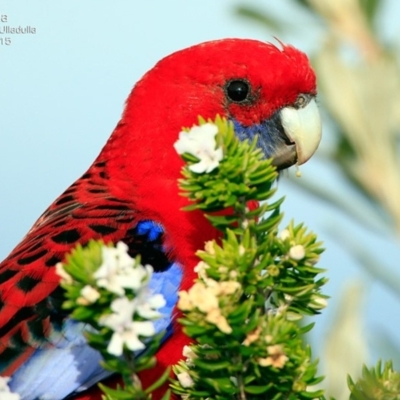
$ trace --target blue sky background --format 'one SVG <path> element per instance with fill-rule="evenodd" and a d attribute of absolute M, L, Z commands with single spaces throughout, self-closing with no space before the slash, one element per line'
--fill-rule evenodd
<path fill-rule="evenodd" d="M 281 34 L 263 29 L 237 17 L 232 10 L 239 1 L 227 0 L 210 1 L 156 0 L 137 2 L 130 0 L 0 0 L 0 14 L 7 14 L 9 26 L 35 26 L 37 34 L 31 35 L 12 35 L 12 45 L 0 47 L 0 259 L 5 258 L 39 216 L 56 197 L 87 169 L 106 141 L 119 119 L 125 99 L 136 81 L 161 58 L 174 51 L 207 40 L 228 37 L 245 37 L 271 41 L 275 36 L 300 48 L 310 54 L 323 38 L 321 28 L 313 24 L 309 16 L 292 2 L 284 0 L 257 1 L 243 0 L 247 4 L 266 6 L 289 24 L 294 20 L 303 27 L 301 34 L 294 30 Z M 381 330 L 387 330 L 395 341 L 400 344 L 399 299 L 366 275 L 354 259 L 331 234 L 340 231 L 372 249 L 376 257 L 393 267 L 393 274 L 399 274 L 397 267 L 400 253 L 398 242 L 388 233 L 375 233 L 359 226 L 343 213 L 297 188 L 290 182 L 296 179 L 294 171 L 280 179 L 279 194 L 287 196 L 283 208 L 287 221 L 293 218 L 298 222 L 304 221 L 324 242 L 327 249 L 319 264 L 328 269 L 329 283 L 326 290 L 332 297 L 329 308 L 315 320 L 318 324 L 312 336 L 319 346 L 328 329 L 327 325 L 334 314 L 343 284 L 351 279 L 365 283 L 366 300 L 364 305 L 365 331 L 371 343 Z M 328 189 L 347 192 L 351 203 L 355 195 L 342 180 L 336 167 L 322 162 L 315 157 L 301 169 L 303 176 L 325 183 Z M 384 34 L 388 37 L 397 34 L 396 17 L 399 13 L 400 3 L 390 0 L 382 16 Z M 334 139 L 326 130 L 320 149 L 328 148 Z"/>

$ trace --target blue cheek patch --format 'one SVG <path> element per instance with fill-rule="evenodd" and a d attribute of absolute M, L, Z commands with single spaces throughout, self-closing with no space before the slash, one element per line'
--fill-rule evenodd
<path fill-rule="evenodd" d="M 275 113 L 271 118 L 260 123 L 246 126 L 233 119 L 231 119 L 234 125 L 236 136 L 242 141 L 248 139 L 251 143 L 258 135 L 257 147 L 261 149 L 266 158 L 270 158 L 275 153 L 275 149 L 285 143 L 285 137 L 280 120 L 279 113 Z"/>

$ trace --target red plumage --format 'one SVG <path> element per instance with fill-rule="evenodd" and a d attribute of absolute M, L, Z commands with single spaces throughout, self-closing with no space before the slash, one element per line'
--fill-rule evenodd
<path fill-rule="evenodd" d="M 128 98 L 122 117 L 108 141 L 88 171 L 65 191 L 41 216 L 21 242 L 0 265 L 0 357 L 3 361 L 2 375 L 10 375 L 27 359 L 36 347 L 45 345 L 45 340 L 54 326 L 61 324 L 65 316 L 59 310 L 63 292 L 58 288 L 59 279 L 53 266 L 78 243 L 85 243 L 90 239 L 103 239 L 107 242 L 130 241 L 135 249 L 135 239 L 128 235 L 139 219 L 153 220 L 161 224 L 165 232 L 163 245 L 168 258 L 181 264 L 185 269 L 181 289 L 190 288 L 194 278 L 193 268 L 198 261 L 194 255 L 196 250 L 203 247 L 205 241 L 217 237 L 217 233 L 200 212 L 182 212 L 181 208 L 187 204 L 187 199 L 180 196 L 177 184 L 183 162 L 172 147 L 182 127 L 195 124 L 199 115 L 205 118 L 213 118 L 218 114 L 233 120 L 245 127 L 261 124 L 283 108 L 294 104 L 300 94 L 316 96 L 315 76 L 305 55 L 290 46 L 277 47 L 271 44 L 241 39 L 228 39 L 201 44 L 175 53 L 163 59 L 136 84 Z M 158 357 L 161 366 L 173 364 L 180 358 L 183 345 L 188 340 L 177 329 L 160 351 Z M 240 79 L 249 83 L 252 97 L 246 102 L 232 102 L 227 96 L 226 89 L 227 81 Z"/>

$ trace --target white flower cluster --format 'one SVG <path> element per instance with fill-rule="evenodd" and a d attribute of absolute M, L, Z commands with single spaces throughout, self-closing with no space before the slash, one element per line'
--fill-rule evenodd
<path fill-rule="evenodd" d="M 8 381 L 11 379 L 8 377 L 0 377 L 0 399 L 3 400 L 20 400 L 20 395 L 16 393 L 11 392 L 9 387 L 8 386 Z"/>
<path fill-rule="evenodd" d="M 215 138 L 218 132 L 218 127 L 212 123 L 206 123 L 202 125 L 193 127 L 188 131 L 184 131 L 180 132 L 178 141 L 175 142 L 174 147 L 178 154 L 188 153 L 198 158 L 199 162 L 189 166 L 190 170 L 196 173 L 208 173 L 216 169 L 223 157 L 223 152 L 221 147 L 216 147 L 216 142 Z"/>
<path fill-rule="evenodd" d="M 149 320 L 157 318 L 161 315 L 157 310 L 165 305 L 165 298 L 160 294 L 153 295 L 147 287 L 153 271 L 150 265 L 143 266 L 128 255 L 128 246 L 120 241 L 115 248 L 103 247 L 103 262 L 94 275 L 98 287 L 102 287 L 113 293 L 117 294 L 119 297 L 112 301 L 111 306 L 112 313 L 103 316 L 99 319 L 99 324 L 107 327 L 114 331 L 107 349 L 109 353 L 118 356 L 122 355 L 124 345 L 133 351 L 145 349 L 144 343 L 140 340 L 139 336 L 149 337 L 155 334 L 154 323 Z M 125 289 L 130 289 L 135 292 L 135 296 L 132 300 L 125 296 Z M 148 321 L 135 321 L 135 316 L 139 316 Z"/>
<path fill-rule="evenodd" d="M 147 304 L 140 304 L 139 299 L 130 300 L 126 297 L 122 297 L 114 300 L 111 305 L 112 314 L 103 315 L 99 320 L 99 324 L 107 327 L 114 331 L 113 335 L 106 350 L 111 354 L 118 356 L 122 355 L 125 344 L 130 350 L 135 351 L 145 349 L 145 344 L 139 338 L 139 336 L 149 337 L 155 334 L 155 329 L 152 321 L 134 321 L 135 314 L 140 315 L 140 308 L 144 306 L 150 308 Z M 163 306 L 165 302 L 161 294 L 148 298 L 157 308 Z M 154 314 L 158 312 L 151 310 Z"/>
<path fill-rule="evenodd" d="M 111 292 L 121 296 L 125 295 L 125 289 L 131 289 L 135 291 L 139 290 L 143 285 L 147 283 L 150 278 L 153 271 L 152 267 L 149 265 L 144 266 L 136 264 L 136 260 L 129 256 L 128 251 L 128 246 L 122 242 L 118 242 L 115 248 L 111 247 L 103 247 L 102 254 L 102 263 L 101 265 L 94 275 L 98 287 L 102 287 Z"/>
<path fill-rule="evenodd" d="M 110 306 L 112 313 L 103 315 L 99 318 L 99 325 L 108 327 L 114 332 L 107 349 L 110 354 L 121 356 L 125 345 L 132 351 L 143 350 L 145 345 L 138 336 L 150 337 L 156 333 L 152 320 L 162 316 L 158 310 L 166 304 L 164 297 L 160 294 L 152 294 L 148 287 L 149 282 L 154 269 L 149 265 L 144 266 L 128 255 L 128 246 L 122 242 L 118 242 L 115 248 L 103 246 L 102 251 L 102 263 L 93 276 L 96 282 L 96 286 L 86 285 L 80 290 L 80 295 L 77 299 L 78 304 L 84 306 L 95 303 L 101 296 L 100 289 L 104 289 L 118 296 L 112 301 Z M 72 283 L 72 278 L 64 269 L 60 262 L 56 267 L 56 271 L 64 282 Z M 127 290 L 134 293 L 132 300 L 125 295 Z"/>

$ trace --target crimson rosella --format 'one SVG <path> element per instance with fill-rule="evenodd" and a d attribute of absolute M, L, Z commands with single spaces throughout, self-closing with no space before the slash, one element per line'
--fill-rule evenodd
<path fill-rule="evenodd" d="M 69 318 L 61 308 L 63 295 L 54 266 L 78 243 L 85 244 L 91 239 L 102 239 L 106 242 L 126 242 L 131 256 L 141 254 L 143 262 L 154 266 L 152 288 L 166 297 L 167 305 L 161 310 L 164 316 L 158 330 L 165 329 L 169 335 L 157 354 L 158 365 L 162 367 L 176 363 L 181 357 L 183 345 L 189 341 L 173 322 L 178 290 L 189 289 L 195 277 L 194 268 L 198 261 L 194 253 L 208 240 L 219 236 L 201 212 L 182 212 L 188 200 L 179 195 L 178 180 L 183 163 L 173 146 L 182 127 L 189 127 L 198 122 L 198 116 L 214 119 L 217 114 L 232 121 L 238 137 L 244 139 L 258 137 L 258 144 L 267 158 L 272 157 L 279 170 L 307 161 L 318 147 L 321 133 L 320 119 L 316 104 L 316 77 L 305 54 L 290 46 L 279 46 L 248 39 L 226 39 L 203 43 L 177 52 L 159 61 L 134 87 L 128 98 L 121 119 L 103 149 L 88 170 L 78 179 L 43 213 L 23 239 L 0 265 L 0 370 L 2 376 L 11 376 L 10 387 L 25 400 L 43 399 L 59 400 L 90 387 L 108 374 L 99 365 L 100 355 L 86 344 L 83 333 L 85 327 Z"/>

